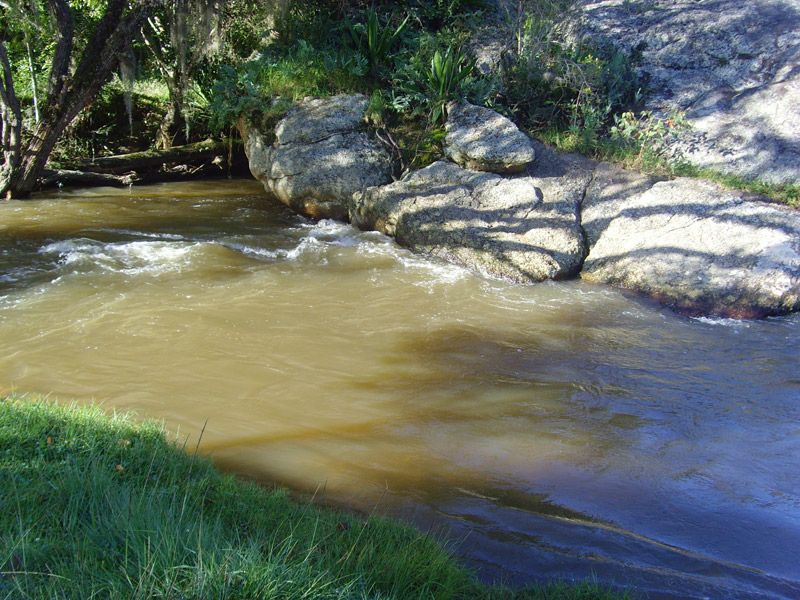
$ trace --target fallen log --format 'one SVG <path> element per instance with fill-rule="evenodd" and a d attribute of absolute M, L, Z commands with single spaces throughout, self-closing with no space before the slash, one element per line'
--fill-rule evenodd
<path fill-rule="evenodd" d="M 65 185 L 98 186 L 126 187 L 131 185 L 139 180 L 139 176 L 135 173 L 130 173 L 122 175 L 116 175 L 104 173 L 63 169 L 48 169 L 43 172 L 43 176 L 39 183 L 40 187 L 45 188 Z"/>
<path fill-rule="evenodd" d="M 240 141 L 231 143 L 206 140 L 198 143 L 174 147 L 168 150 L 152 150 L 58 164 L 45 171 L 39 182 L 40 189 L 65 185 L 126 187 L 131 185 L 204 178 L 223 177 L 227 175 L 245 175 L 249 173 L 248 164 Z"/>
<path fill-rule="evenodd" d="M 217 178 L 226 176 L 227 172 L 223 166 L 211 163 L 192 167 L 185 165 L 179 165 L 165 170 L 140 173 L 133 171 L 121 175 L 66 169 L 48 169 L 43 174 L 43 178 L 39 180 L 39 189 L 73 185 L 78 186 L 101 186 L 124 187 L 154 183 L 194 180 L 201 178 Z M 239 169 L 235 173 L 240 174 Z"/>
<path fill-rule="evenodd" d="M 229 143 L 210 140 L 206 140 L 201 142 L 175 147 L 165 150 L 150 150 L 121 155 L 108 156 L 95 158 L 91 160 L 81 160 L 64 166 L 71 170 L 119 175 L 133 171 L 140 173 L 155 171 L 166 171 L 177 165 L 185 165 L 189 167 L 195 167 L 206 164 L 216 164 L 221 168 L 227 166 L 229 151 Z M 241 153 L 241 143 L 234 143 L 234 154 Z"/>

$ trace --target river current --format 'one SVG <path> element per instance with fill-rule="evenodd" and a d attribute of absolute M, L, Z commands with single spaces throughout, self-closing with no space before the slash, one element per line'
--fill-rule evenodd
<path fill-rule="evenodd" d="M 316 500 L 400 517 L 446 537 L 451 548 L 486 579 L 511 583 L 592 577 L 613 586 L 632 586 L 654 598 L 800 598 L 800 316 L 749 322 L 686 318 L 626 293 L 577 281 L 521 286 L 490 279 L 404 251 L 386 237 L 330 221 L 310 222 L 265 199 L 257 183 L 217 181 L 132 188 L 63 191 L 25 201 L 0 202 L 0 392 L 38 392 L 65 401 L 93 402 L 166 421 L 168 428 L 195 443 L 222 468 L 315 495 Z"/>

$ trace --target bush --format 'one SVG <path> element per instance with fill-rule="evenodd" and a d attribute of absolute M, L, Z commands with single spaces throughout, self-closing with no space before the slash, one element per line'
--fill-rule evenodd
<path fill-rule="evenodd" d="M 668 162 L 679 162 L 683 160 L 683 154 L 677 143 L 683 135 L 690 127 L 683 113 L 674 113 L 665 119 L 659 118 L 649 111 L 643 111 L 638 114 L 627 112 L 614 116 L 614 124 L 610 130 L 610 138 L 621 151 L 634 155 L 639 163 L 643 163 L 663 161 Z"/>
<path fill-rule="evenodd" d="M 462 49 L 465 39 L 464 33 L 457 30 L 446 30 L 433 34 L 421 32 L 396 56 L 389 94 L 389 105 L 395 113 L 423 118 L 432 123 L 440 122 L 445 116 L 445 105 L 451 100 L 464 99 L 476 104 L 488 104 L 495 98 L 497 86 L 494 80 L 477 72 L 474 63 Z"/>
<path fill-rule="evenodd" d="M 402 21 L 392 13 L 388 15 L 372 8 L 362 10 L 349 5 L 347 17 L 336 24 L 333 18 L 336 9 L 326 4 L 315 12 L 297 2 L 280 29 L 280 36 L 256 57 L 237 66 L 222 66 L 213 88 L 212 123 L 218 130 L 242 117 L 271 111 L 276 98 L 281 98 L 280 106 L 306 96 L 324 96 L 340 93 L 360 92 L 374 98 L 369 113 L 384 124 L 391 113 L 398 118 L 410 117 L 433 122 L 442 121 L 447 101 L 464 98 L 483 105 L 494 95 L 495 83 L 476 73 L 473 64 L 461 49 L 466 37 L 465 31 L 456 25 L 443 28 L 434 34 L 427 31 L 422 20 L 407 17 Z M 445 16 L 455 14 L 469 3 L 449 1 Z"/>
<path fill-rule="evenodd" d="M 396 28 L 389 24 L 382 24 L 377 12 L 371 8 L 366 14 L 366 21 L 353 24 L 349 20 L 345 24 L 345 28 L 355 51 L 366 57 L 369 65 L 369 72 L 373 77 L 377 77 L 380 71 L 388 65 L 391 52 L 398 42 L 402 33 L 406 26 L 410 17 L 409 15 Z"/>
<path fill-rule="evenodd" d="M 643 84 L 635 69 L 635 53 L 629 56 L 610 44 L 598 45 L 571 42 L 566 23 L 568 19 L 563 14 L 572 4 L 567 0 L 553 0 L 528 6 L 528 10 L 518 17 L 516 29 L 517 46 L 514 55 L 506 61 L 504 75 L 507 104 L 526 126 L 536 131 L 551 130 L 551 139 L 558 139 L 563 149 L 589 151 L 596 148 L 602 133 L 606 131 L 615 115 L 636 105 L 640 101 Z"/>
<path fill-rule="evenodd" d="M 332 48 L 317 50 L 303 39 L 288 48 L 270 48 L 257 57 L 238 66 L 222 65 L 213 88 L 213 99 L 211 104 L 212 124 L 218 130 L 235 123 L 242 117 L 250 117 L 257 113 L 273 114 L 283 112 L 287 105 L 306 96 L 327 96 L 339 93 L 361 91 L 365 86 L 364 79 L 368 72 L 368 64 L 363 56 L 347 49 Z"/>

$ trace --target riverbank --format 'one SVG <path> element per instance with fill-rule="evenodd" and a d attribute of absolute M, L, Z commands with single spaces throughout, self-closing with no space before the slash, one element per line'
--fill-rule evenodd
<path fill-rule="evenodd" d="M 370 100 L 361 94 L 302 99 L 273 128 L 242 121 L 240 127 L 252 175 L 262 182 L 268 194 L 300 214 L 316 219 L 343 219 L 363 230 L 374 230 L 394 238 L 400 245 L 490 276 L 525 283 L 576 278 L 631 290 L 687 315 L 747 319 L 787 314 L 800 309 L 800 290 L 797 285 L 800 261 L 795 241 L 800 235 L 800 213 L 744 192 L 733 192 L 713 183 L 686 178 L 666 180 L 574 155 L 559 153 L 527 137 L 512 121 L 490 109 L 466 103 L 448 103 L 444 159 L 393 181 L 390 154 L 381 144 L 379 134 L 363 131 Z"/>
<path fill-rule="evenodd" d="M 21 598 L 152 597 L 215 598 L 540 598 L 557 599 L 618 597 L 591 585 L 550 587 L 514 591 L 480 584 L 433 539 L 407 526 L 379 517 L 364 518 L 292 500 L 284 490 L 263 488 L 217 471 L 209 461 L 169 441 L 162 427 L 152 422 L 137 423 L 128 415 L 107 415 L 99 408 L 68 406 L 22 396 L 0 400 L 0 539 L 0 596 Z"/>

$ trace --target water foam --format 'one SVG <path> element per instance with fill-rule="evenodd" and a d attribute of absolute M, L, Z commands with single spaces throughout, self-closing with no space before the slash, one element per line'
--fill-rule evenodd
<path fill-rule="evenodd" d="M 278 251 L 237 242 L 228 241 L 224 241 L 219 244 L 229 249 L 238 252 L 247 256 L 263 259 L 276 259 L 279 255 Z"/>
<path fill-rule="evenodd" d="M 40 254 L 59 254 L 61 265 L 77 272 L 84 272 L 99 269 L 106 271 L 131 275 L 172 273 L 181 271 L 191 263 L 193 255 L 204 244 L 195 242 L 143 241 L 103 243 L 86 238 L 53 242 L 39 249 Z"/>
<path fill-rule="evenodd" d="M 183 235 L 170 233 L 146 232 L 128 229 L 102 228 L 90 228 L 83 231 L 90 232 L 107 233 L 117 235 L 125 235 L 138 238 L 145 238 L 161 240 L 180 241 L 187 239 Z"/>
<path fill-rule="evenodd" d="M 707 325 L 737 328 L 749 328 L 751 323 L 738 319 L 718 317 L 702 317 L 692 317 L 691 320 Z"/>
<path fill-rule="evenodd" d="M 316 223 L 304 225 L 309 230 L 308 235 L 304 240 L 314 240 L 306 244 L 302 243 L 296 250 L 299 254 L 312 248 L 318 250 L 320 244 L 339 247 L 354 248 L 360 255 L 387 257 L 406 270 L 423 276 L 421 280 L 415 281 L 414 285 L 429 288 L 435 285 L 453 283 L 467 277 L 470 273 L 467 269 L 429 257 L 419 256 L 400 246 L 391 238 L 381 233 L 373 231 L 360 231 L 351 225 L 331 220 L 323 220 Z M 289 258 L 294 258 L 294 254 L 290 253 Z"/>

